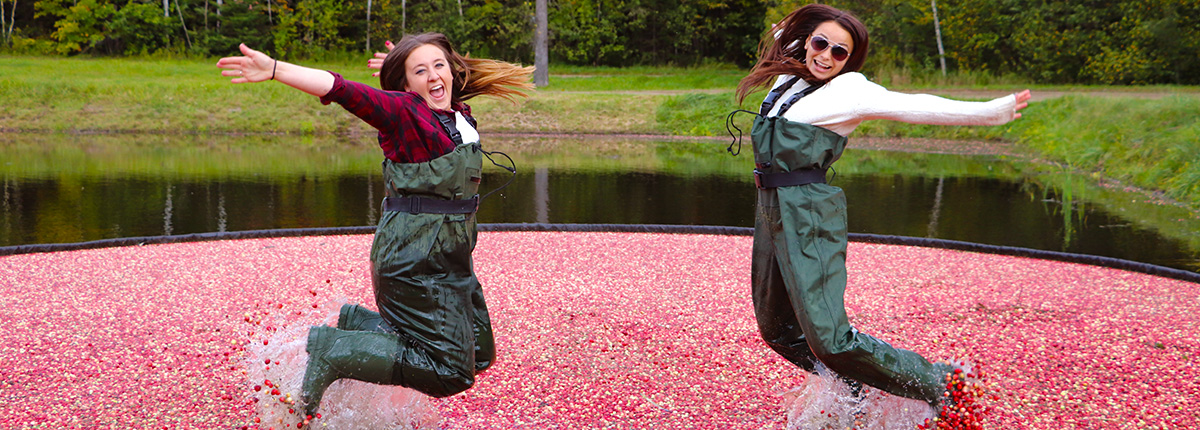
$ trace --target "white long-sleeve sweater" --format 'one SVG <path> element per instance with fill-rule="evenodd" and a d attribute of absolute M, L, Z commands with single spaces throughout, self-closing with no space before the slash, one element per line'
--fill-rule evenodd
<path fill-rule="evenodd" d="M 783 116 L 789 121 L 807 123 L 825 128 L 846 137 L 863 121 L 878 119 L 895 120 L 909 123 L 939 125 L 1000 125 L 1010 122 L 1014 118 L 1016 102 L 1015 95 L 1009 95 L 985 102 L 958 101 L 927 94 L 909 94 L 890 91 L 880 85 L 870 82 L 861 73 L 851 72 L 837 76 L 821 88 L 796 102 Z M 810 86 L 802 79 L 782 95 L 767 115 L 773 117 L 778 115 L 779 107 L 794 94 Z M 773 88 L 781 85 L 793 76 L 783 75 L 776 79 Z"/>

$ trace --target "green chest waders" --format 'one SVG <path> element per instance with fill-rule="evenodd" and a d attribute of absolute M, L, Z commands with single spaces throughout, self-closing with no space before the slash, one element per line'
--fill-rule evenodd
<path fill-rule="evenodd" d="M 478 144 L 458 145 L 453 152 L 426 163 L 398 163 L 384 161 L 384 174 L 387 197 L 371 251 L 375 299 L 383 319 L 406 338 L 410 351 L 424 352 L 414 369 L 397 369 L 397 376 L 403 373 L 408 380 L 418 376 L 426 366 L 418 364 L 428 358 L 432 362 L 455 370 L 469 387 L 478 361 L 483 368 L 493 360 L 495 354 L 490 321 L 480 284 L 474 274 L 471 254 L 475 246 L 477 234 L 475 216 L 482 165 L 482 150 Z M 455 203 L 462 205 L 461 211 L 453 209 Z M 437 208 L 437 203 L 444 203 L 448 208 Z"/>
<path fill-rule="evenodd" d="M 483 150 L 476 144 L 459 144 L 454 151 L 426 163 L 396 163 L 386 159 L 383 169 L 387 197 L 370 253 L 374 291 L 379 314 L 354 305 L 343 306 L 337 328 L 318 326 L 310 330 L 308 347 L 310 358 L 303 389 L 307 413 L 314 414 L 326 387 L 339 378 L 349 378 L 379 384 L 405 386 L 435 397 L 446 397 L 473 387 L 476 372 L 490 365 L 495 356 L 492 330 L 481 287 L 473 271 L 472 253 L 477 237 L 475 214 L 479 199 L 477 193 L 481 177 Z"/>
<path fill-rule="evenodd" d="M 826 183 L 825 173 L 841 155 L 847 144 L 846 138 L 821 127 L 789 121 L 781 116 L 794 102 L 817 88 L 809 87 L 784 104 L 776 117 L 766 117 L 779 97 L 795 80 L 772 91 L 755 120 L 751 131 L 756 167 L 755 173 L 758 190 L 752 260 L 752 295 L 759 329 L 765 341 L 771 348 L 796 365 L 812 372 L 818 360 L 841 376 L 905 397 L 935 402 L 943 390 L 944 376 L 952 369 L 947 364 L 933 364 L 914 352 L 895 348 L 883 341 L 859 332 L 850 325 L 845 309 L 847 226 L 845 197 L 841 189 Z"/>

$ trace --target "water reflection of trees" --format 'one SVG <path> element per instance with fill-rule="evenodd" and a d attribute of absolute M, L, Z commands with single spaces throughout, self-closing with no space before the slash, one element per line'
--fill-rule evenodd
<path fill-rule="evenodd" d="M 6 162 L 0 168 L 4 180 L 0 224 L 0 245 L 75 242 L 109 238 L 288 228 L 367 226 L 377 223 L 383 188 L 377 147 L 323 142 L 300 144 L 274 137 L 259 145 L 236 140 L 160 142 L 72 136 L 79 142 L 49 142 L 41 135 L 27 142 L 5 143 Z M 1131 202 L 1129 195 L 1095 186 L 1091 181 L 1063 179 L 992 156 L 974 157 L 858 150 L 848 152 L 838 165 L 839 174 L 832 184 L 846 190 L 850 232 L 938 238 L 1113 256 L 1109 250 L 1121 252 L 1120 258 L 1195 260 L 1200 248 L 1200 221 L 1162 206 Z M 482 223 L 594 223 L 752 226 L 756 192 L 748 175 L 750 157 L 730 157 L 720 142 L 639 141 L 634 139 L 495 139 L 493 147 L 515 156 L 519 172 L 512 185 L 483 202 L 477 219 Z M 508 180 L 508 172 L 485 168 L 482 193 Z M 75 150 L 60 149 L 75 143 Z"/>

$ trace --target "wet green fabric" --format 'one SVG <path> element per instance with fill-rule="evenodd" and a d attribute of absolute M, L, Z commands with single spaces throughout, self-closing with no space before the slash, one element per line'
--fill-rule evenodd
<path fill-rule="evenodd" d="M 474 273 L 471 255 L 477 239 L 475 214 L 429 214 L 386 211 L 382 215 L 371 250 L 372 274 L 376 303 L 383 319 L 407 341 L 400 358 L 397 376 L 404 375 L 402 384 L 434 396 L 454 394 L 440 387 L 450 384 L 464 390 L 473 384 L 476 361 L 492 362 L 495 354 L 491 325 L 481 286 Z M 458 200 L 473 198 L 478 192 L 482 166 L 482 150 L 478 144 L 465 144 L 446 155 L 425 163 L 397 163 L 385 160 L 383 171 L 387 197 L 409 196 Z"/>
<path fill-rule="evenodd" d="M 315 415 L 325 391 L 336 379 L 349 378 L 379 384 L 392 384 L 392 376 L 400 344 L 400 337 L 393 333 L 353 331 L 346 331 L 324 326 L 314 326 L 309 332 L 306 349 L 309 354 L 309 360 L 302 386 L 302 395 L 305 401 L 305 412 L 309 415 Z"/>
<path fill-rule="evenodd" d="M 379 313 L 358 305 L 346 303 L 341 307 L 336 328 L 344 330 L 356 330 L 382 332 L 394 332 L 391 326 L 387 324 Z M 492 354 L 481 354 L 480 350 L 485 348 L 479 344 L 480 334 L 479 330 L 481 326 L 480 321 L 476 320 L 476 343 L 475 368 L 476 374 L 485 370 L 492 364 L 494 356 L 494 349 L 488 349 Z M 481 302 L 478 309 L 482 309 L 486 317 L 486 305 Z M 487 347 L 492 347 L 490 335 L 487 339 Z M 482 300 L 482 295 L 478 295 L 479 299 Z"/>
<path fill-rule="evenodd" d="M 341 306 L 337 323 L 336 328 L 343 330 L 354 330 L 384 332 L 391 332 L 393 331 L 380 314 L 358 305 L 348 303 Z"/>
<path fill-rule="evenodd" d="M 758 190 L 752 261 L 752 295 L 760 332 L 771 348 L 796 365 L 812 372 L 818 360 L 840 375 L 900 396 L 934 402 L 943 390 L 943 378 L 950 369 L 949 365 L 932 363 L 914 352 L 896 348 L 876 338 L 859 332 L 850 325 L 845 309 L 847 225 L 845 196 L 840 188 L 823 183 Z M 752 136 L 756 164 L 763 173 L 778 173 L 800 169 L 829 168 L 842 154 L 848 139 L 826 129 L 777 117 L 758 116 L 754 122 Z"/>
<path fill-rule="evenodd" d="M 437 398 L 456 394 L 473 386 L 477 369 L 487 368 L 494 360 L 495 350 L 491 324 L 481 286 L 474 273 L 471 254 L 476 244 L 477 232 L 475 214 L 438 214 L 383 211 L 370 252 L 373 288 L 381 322 L 371 320 L 371 315 L 357 312 L 343 324 L 348 328 L 363 328 L 358 331 L 337 331 L 349 346 L 362 341 L 379 346 L 381 337 L 393 336 L 396 340 L 390 352 L 394 363 L 388 375 L 360 372 L 346 377 L 384 384 L 405 386 Z M 432 161 L 419 163 L 396 163 L 386 159 L 383 168 L 387 197 L 417 197 L 454 200 L 469 199 L 477 195 L 481 177 L 482 151 L 478 144 L 466 144 Z M 359 351 L 355 354 L 380 353 L 385 351 Z M 355 355 L 347 352 L 346 359 L 354 359 Z"/>

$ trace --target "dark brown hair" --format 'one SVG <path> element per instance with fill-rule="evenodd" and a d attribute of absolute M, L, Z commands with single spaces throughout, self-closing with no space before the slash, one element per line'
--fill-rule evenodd
<path fill-rule="evenodd" d="M 458 103 L 480 95 L 489 95 L 513 101 L 514 96 L 527 97 L 523 91 L 535 88 L 530 81 L 534 68 L 495 60 L 470 58 L 457 53 L 446 36 L 439 33 L 423 33 L 403 37 L 386 56 L 379 75 L 381 88 L 390 91 L 404 91 L 406 84 L 406 72 L 405 63 L 410 54 L 419 47 L 426 45 L 434 45 L 441 49 L 450 65 L 454 83 L 451 94 L 451 102 Z"/>
<path fill-rule="evenodd" d="M 865 62 L 868 51 L 868 33 L 861 21 L 852 14 L 823 4 L 810 4 L 799 8 L 787 16 L 774 28 L 766 32 L 760 42 L 759 51 L 759 60 L 748 75 L 740 81 L 737 90 L 737 99 L 740 104 L 752 90 L 768 85 L 776 76 L 786 74 L 798 76 L 812 83 L 817 82 L 804 63 L 807 46 L 806 40 L 818 26 L 826 22 L 835 22 L 849 33 L 853 42 L 853 51 L 839 74 L 860 70 Z"/>

